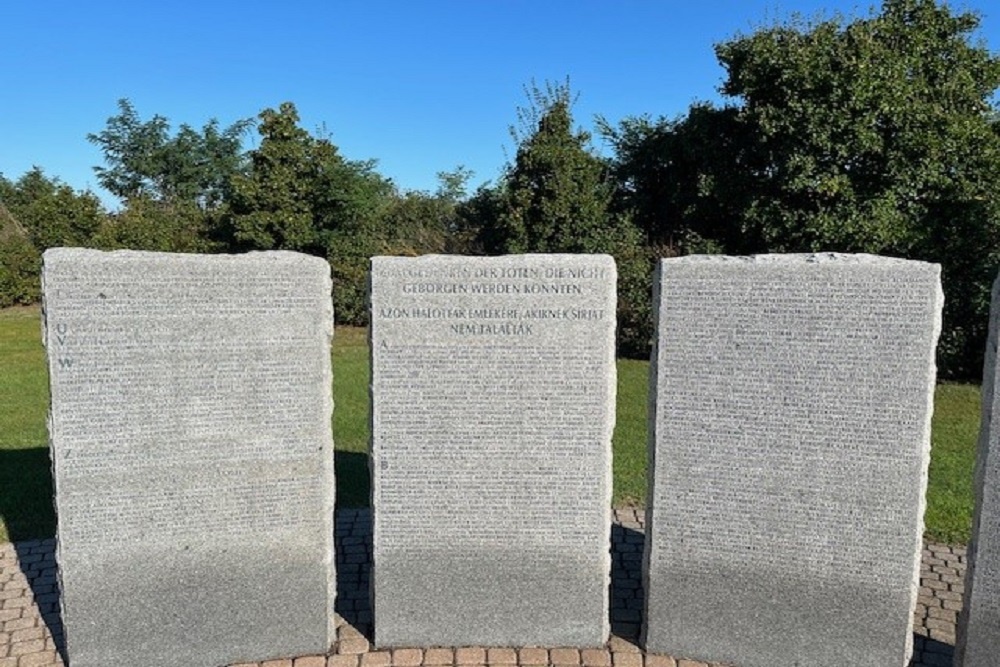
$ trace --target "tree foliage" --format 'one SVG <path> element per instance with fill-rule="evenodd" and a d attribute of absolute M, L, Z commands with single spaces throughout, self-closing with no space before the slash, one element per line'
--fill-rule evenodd
<path fill-rule="evenodd" d="M 684 253 L 741 252 L 754 245 L 741 234 L 738 223 L 748 185 L 741 163 L 746 141 L 735 108 L 718 109 L 709 104 L 699 103 L 692 106 L 685 116 L 672 120 L 661 117 L 655 120 L 647 116 L 623 119 L 617 128 L 601 118 L 597 119 L 599 130 L 615 151 L 610 166 L 616 188 L 612 210 L 631 216 L 643 234 L 645 242 L 660 255 Z"/>
<path fill-rule="evenodd" d="M 530 106 L 519 111 L 519 119 L 534 119 L 534 128 L 524 127 L 522 133 L 512 128 L 512 137 L 520 140 L 514 161 L 506 174 L 503 201 L 496 224 L 500 247 L 505 252 L 607 252 L 613 235 L 608 215 L 613 191 L 603 163 L 589 148 L 590 134 L 581 130 L 574 130 L 571 111 L 572 97 L 567 85 L 551 86 L 544 92 L 535 87 L 528 91 Z"/>
<path fill-rule="evenodd" d="M 743 253 L 832 251 L 877 253 L 941 262 L 946 294 L 945 321 L 938 362 L 944 377 L 978 377 L 985 340 L 990 283 L 1000 263 L 1000 144 L 991 96 L 1000 84 L 1000 60 L 972 39 L 979 20 L 971 13 L 956 13 L 932 0 L 886 0 L 878 14 L 850 21 L 839 18 L 772 25 L 717 45 L 716 52 L 728 75 L 721 90 L 735 101 L 722 109 L 701 103 L 677 121 L 630 119 L 604 131 L 617 149 L 613 167 L 619 184 L 615 206 L 632 212 L 652 244 L 666 244 L 681 252 L 720 250 Z"/>
<path fill-rule="evenodd" d="M 259 116 L 260 147 L 250 152 L 250 170 L 231 179 L 228 225 L 234 245 L 242 249 L 290 249 L 328 257 L 333 267 L 335 306 L 339 321 L 356 324 L 366 323 L 366 284 L 368 259 L 379 250 L 384 237 L 379 223 L 393 189 L 392 184 L 377 173 L 373 161 L 352 161 L 344 159 L 335 145 L 326 137 L 315 137 L 299 126 L 298 112 L 292 103 L 286 101 L 276 110 L 267 108 Z"/>
<path fill-rule="evenodd" d="M 373 162 L 346 161 L 329 139 L 315 137 L 299 126 L 299 117 L 295 105 L 286 101 L 277 110 L 267 109 L 261 112 L 258 130 L 262 138 L 259 148 L 250 152 L 250 167 L 247 173 L 235 176 L 232 180 L 230 211 L 235 238 L 238 244 L 261 249 L 287 249 L 324 254 L 334 236 L 362 230 L 377 218 L 384 199 L 392 190 L 391 184 L 376 173 Z"/>
<path fill-rule="evenodd" d="M 199 253 L 217 251 L 222 249 L 205 236 L 205 212 L 192 202 L 168 203 L 145 196 L 132 197 L 125 209 L 108 215 L 104 224 L 92 240 L 95 246 L 104 249 L 129 249 L 166 252 Z"/>
<path fill-rule="evenodd" d="M 40 283 L 41 255 L 33 245 L 22 235 L 12 232 L 5 222 L 0 221 L 5 226 L 0 229 L 0 308 L 15 305 L 26 305 L 36 302 L 40 297 Z M 0 218 L 6 218 L 5 212 L 0 208 Z"/>
<path fill-rule="evenodd" d="M 988 311 L 988 284 L 1000 261 L 1000 146 L 989 99 L 1000 84 L 1000 60 L 971 41 L 979 19 L 971 13 L 955 14 L 932 0 L 886 0 L 879 15 L 846 23 L 830 19 L 808 27 L 778 26 L 718 46 L 717 52 L 728 73 L 723 92 L 743 99 L 739 121 L 750 130 L 746 164 L 751 182 L 741 221 L 743 231 L 773 251 L 830 250 L 873 252 L 942 262 L 946 292 L 945 324 L 939 358 L 946 375 L 973 377 L 980 371 Z"/>
<path fill-rule="evenodd" d="M 242 137 L 252 125 L 252 120 L 241 120 L 224 129 L 213 118 L 199 131 L 184 123 L 172 137 L 168 119 L 157 114 L 147 121 L 143 121 L 129 99 L 119 99 L 118 104 L 119 113 L 108 119 L 105 129 L 98 133 L 88 135 L 88 140 L 102 149 L 106 165 L 94 168 L 101 186 L 124 202 L 139 197 L 174 204 L 195 204 L 205 210 L 211 210 L 222 204 L 229 179 L 243 168 Z"/>
<path fill-rule="evenodd" d="M 575 127 L 569 83 L 527 86 L 528 104 L 519 108 L 511 133 L 516 149 L 499 182 L 466 192 L 471 172 L 462 167 L 440 174 L 437 192 L 402 192 L 377 172 L 375 162 L 346 160 L 328 135 L 305 131 L 291 102 L 258 114 L 259 147 L 244 153 L 240 139 L 253 120 L 222 128 L 213 120 L 198 130 L 183 124 L 175 133 L 162 115 L 143 120 L 129 101 L 122 99 L 103 131 L 88 136 L 104 153 L 105 165 L 96 169 L 101 185 L 124 201 L 122 211 L 107 215 L 92 194 L 78 193 L 35 169 L 16 181 L 0 178 L 0 304 L 33 298 L 37 256 L 46 246 L 82 244 L 197 252 L 284 248 L 328 257 L 333 269 L 337 320 L 361 325 L 367 322 L 366 283 L 371 254 L 609 253 L 618 260 L 620 349 L 645 355 L 651 328 L 649 284 L 655 257 L 696 252 L 867 252 L 941 262 L 947 303 L 938 361 L 942 377 L 978 378 L 985 341 L 991 285 L 1000 262 L 1000 111 L 992 101 L 1000 83 L 1000 59 L 974 40 L 979 18 L 932 0 L 885 0 L 880 10 L 860 18 L 795 19 L 762 27 L 715 46 L 724 71 L 725 106 L 698 102 L 678 118 L 640 116 L 597 126 L 615 153 L 607 161 L 592 151 L 589 133 Z"/>
<path fill-rule="evenodd" d="M 502 242 L 497 224 L 504 198 L 503 182 L 495 186 L 488 183 L 479 186 L 474 193 L 456 205 L 455 215 L 448 239 L 449 252 L 460 254 L 481 255 L 498 253 Z"/>
<path fill-rule="evenodd" d="M 739 121 L 749 130 L 746 167 L 752 179 L 742 221 L 744 231 L 758 237 L 772 250 L 826 249 L 914 254 L 940 222 L 929 215 L 941 200 L 968 200 L 987 196 L 997 173 L 996 137 L 988 121 L 989 98 L 1000 83 L 1000 61 L 970 41 L 978 20 L 971 14 L 955 15 L 932 0 L 887 0 L 880 15 L 847 23 L 831 19 L 808 26 L 777 26 L 717 46 L 717 54 L 729 74 L 722 92 L 743 99 Z"/>
<path fill-rule="evenodd" d="M 90 242 L 104 220 L 104 211 L 99 199 L 89 191 L 75 191 L 57 178 L 49 178 L 40 168 L 35 167 L 24 174 L 15 182 L 0 188 L 0 199 L 26 235 L 27 240 L 41 252 L 50 247 L 63 246 L 83 246 Z"/>
<path fill-rule="evenodd" d="M 589 133 L 574 129 L 571 108 L 573 100 L 568 82 L 541 90 L 536 85 L 528 89 L 529 106 L 518 110 L 519 127 L 511 128 L 512 137 L 518 142 L 515 159 L 508 169 L 502 184 L 492 192 L 481 190 L 466 209 L 490 216 L 481 222 L 477 237 L 488 252 L 511 253 L 604 253 L 616 257 L 619 276 L 618 316 L 620 349 L 634 351 L 647 349 L 651 332 L 650 307 L 650 257 L 641 244 L 641 237 L 629 216 L 614 212 L 611 207 L 614 190 L 606 164 L 591 151 Z"/>
<path fill-rule="evenodd" d="M 94 238 L 105 220 L 105 212 L 98 198 L 89 191 L 76 191 L 58 179 L 46 176 L 40 168 L 34 167 L 13 182 L 0 176 L 0 306 L 31 302 L 39 298 L 39 272 L 41 264 L 41 253 L 47 248 L 59 246 L 85 246 L 94 244 Z"/>
<path fill-rule="evenodd" d="M 312 193 L 316 174 L 321 170 L 314 141 L 307 131 L 298 126 L 299 117 L 292 103 L 283 103 L 278 110 L 266 109 L 259 116 L 258 131 L 262 138 L 259 148 L 250 152 L 250 167 L 247 173 L 233 177 L 229 206 L 234 239 L 239 246 L 261 249 L 317 250 L 319 240 L 313 221 Z"/>

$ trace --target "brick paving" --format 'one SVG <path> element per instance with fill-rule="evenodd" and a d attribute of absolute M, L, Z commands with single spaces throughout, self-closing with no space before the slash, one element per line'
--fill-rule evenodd
<path fill-rule="evenodd" d="M 641 558 L 644 540 L 642 512 L 630 509 L 615 510 L 612 531 L 613 554 L 611 596 L 612 638 L 603 649 L 580 649 L 572 647 L 526 647 L 520 648 L 466 647 L 404 648 L 377 650 L 370 646 L 372 615 L 368 599 L 371 545 L 371 521 L 368 509 L 346 509 L 336 513 L 338 594 L 336 606 L 337 640 L 328 655 L 301 656 L 258 663 L 242 663 L 230 667 L 475 667 L 489 665 L 512 667 L 721 667 L 717 665 L 645 652 L 637 645 L 642 613 Z M 0 667 L 48 667 L 64 665 L 64 647 L 54 555 L 54 539 L 0 544 Z M 964 547 L 925 543 L 918 602 L 914 617 L 914 656 L 910 667 L 951 666 L 957 613 L 961 607 L 966 554 Z"/>

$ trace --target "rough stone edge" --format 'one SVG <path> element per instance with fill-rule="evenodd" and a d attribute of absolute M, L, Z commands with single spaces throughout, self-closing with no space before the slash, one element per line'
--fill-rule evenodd
<path fill-rule="evenodd" d="M 609 328 L 607 346 L 609 356 L 606 400 L 608 408 L 608 416 L 602 436 L 604 445 L 605 472 L 604 477 L 604 503 L 605 511 L 604 524 L 606 547 L 603 553 L 602 564 L 604 575 L 604 583 L 602 587 L 603 601 L 602 629 L 601 636 L 603 645 L 608 642 L 611 634 L 610 610 L 612 601 L 610 597 L 613 541 L 610 530 L 614 519 L 612 507 L 613 497 L 613 469 L 614 465 L 613 442 L 613 435 L 617 420 L 617 392 L 618 378 L 616 358 L 617 346 L 617 315 L 618 276 L 617 263 L 611 255 L 594 255 L 601 262 L 609 265 L 611 283 L 607 293 L 607 308 L 611 316 L 611 324 Z"/>
<path fill-rule="evenodd" d="M 921 460 L 918 484 L 918 503 L 916 515 L 917 522 L 914 533 L 913 577 L 911 583 L 910 599 L 906 621 L 905 638 L 902 667 L 910 664 L 914 647 L 912 628 L 912 618 L 917 605 L 921 580 L 921 572 L 927 489 L 931 451 L 931 430 L 934 407 L 937 368 L 936 363 L 936 350 L 942 327 L 942 317 L 944 298 L 941 282 L 941 266 L 937 264 L 907 260 L 894 260 L 891 264 L 920 267 L 932 272 L 934 283 L 934 296 L 931 304 L 933 320 L 932 329 L 927 348 L 927 383 L 923 434 L 920 452 Z"/>
<path fill-rule="evenodd" d="M 324 451 L 323 463 L 324 493 L 324 516 L 327 560 L 325 564 L 327 575 L 327 632 L 326 643 L 328 648 L 336 642 L 336 619 L 334 614 L 337 590 L 335 519 L 336 509 L 335 444 L 333 436 L 332 423 L 335 406 L 333 395 L 332 345 L 335 333 L 335 314 L 333 300 L 333 289 L 332 272 L 329 262 L 320 258 L 314 258 L 323 262 L 325 267 L 322 271 L 324 300 L 323 319 L 323 349 L 322 358 L 324 434 L 322 443 Z"/>
<path fill-rule="evenodd" d="M 90 248 L 66 247 L 52 247 L 43 252 L 43 274 L 45 261 L 69 259 L 109 259 L 115 261 L 127 261 L 135 259 L 149 259 L 195 261 L 210 263 L 251 261 L 251 257 L 258 260 L 312 263 L 325 262 L 329 265 L 323 258 L 294 251 L 282 250 L 251 251 L 244 253 L 179 253 L 125 249 L 112 250 L 108 251 Z"/>
<path fill-rule="evenodd" d="M 823 264 L 831 262 L 844 263 L 886 265 L 886 266 L 901 265 L 912 266 L 917 265 L 936 266 L 929 262 L 862 253 L 847 253 L 826 252 L 822 253 L 776 253 L 741 256 L 719 255 L 690 255 L 660 259 L 661 261 L 676 264 L 755 264 L 776 265 L 799 264 Z"/>
<path fill-rule="evenodd" d="M 1000 327 L 1000 276 L 997 276 L 992 287 L 988 337 L 985 351 L 982 378 L 981 417 L 973 482 L 974 490 L 974 508 L 971 535 L 967 550 L 967 558 L 964 585 L 963 605 L 956 624 L 956 640 L 954 660 L 955 667 L 964 667 L 971 608 L 974 591 L 976 566 L 980 544 L 979 539 L 986 479 L 987 463 L 990 458 L 993 423 L 993 415 L 1000 407 L 996 391 L 997 377 L 998 336 Z"/>
<path fill-rule="evenodd" d="M 650 356 L 647 403 L 647 482 L 644 530 L 645 537 L 641 567 L 641 584 L 645 594 L 643 599 L 642 622 L 640 629 L 639 644 L 646 648 L 649 628 L 650 592 L 650 564 L 653 541 L 654 525 L 656 447 L 658 406 L 658 385 L 660 361 L 661 297 L 662 284 L 666 258 L 661 258 L 657 263 L 653 276 L 652 299 L 653 337 Z"/>
<path fill-rule="evenodd" d="M 41 336 L 46 355 L 46 365 L 50 379 L 55 371 L 53 366 L 54 356 L 49 354 L 46 297 L 46 269 L 62 261 L 97 259 L 129 260 L 142 258 L 168 260 L 182 259 L 210 263 L 250 262 L 254 260 L 281 261 L 316 265 L 323 275 L 324 292 L 327 296 L 323 315 L 325 324 L 322 334 L 325 338 L 323 359 L 324 395 L 324 436 L 323 449 L 328 453 L 323 459 L 323 475 L 326 489 L 323 506 L 326 540 L 327 603 L 328 613 L 326 640 L 327 646 L 332 646 L 336 640 L 335 609 L 336 595 L 335 510 L 336 492 L 332 422 L 333 411 L 331 346 L 335 329 L 332 293 L 332 277 L 329 262 L 321 258 L 292 251 L 257 251 L 241 254 L 217 254 L 174 253 L 131 250 L 102 251 L 98 249 L 57 247 L 48 249 L 42 254 L 41 285 Z M 56 562 L 56 576 L 59 587 L 63 590 L 63 569 L 57 565 L 62 562 L 62 543 L 58 536 L 57 472 L 54 451 L 52 384 L 48 383 L 48 409 L 46 421 L 50 467 L 53 480 L 52 504 L 56 520 L 55 556 Z M 66 596 L 60 595 L 60 617 L 66 619 Z M 63 631 L 68 653 L 71 634 L 64 623 Z"/>
<path fill-rule="evenodd" d="M 376 319 L 370 315 L 374 312 L 374 284 L 377 264 L 388 266 L 401 263 L 472 262 L 488 264 L 500 261 L 549 259 L 554 261 L 587 258 L 597 258 L 600 262 L 608 264 L 613 284 L 608 296 L 610 312 L 617 311 L 618 279 L 617 265 L 612 255 L 596 253 L 522 253 L 496 256 L 482 256 L 431 254 L 414 257 L 405 257 L 380 255 L 371 257 L 367 285 L 367 305 L 370 317 L 368 332 L 369 362 L 369 440 L 368 463 L 370 482 L 369 506 L 372 512 L 372 557 L 368 592 L 373 623 L 373 644 L 379 647 L 377 616 L 375 601 L 376 561 L 375 555 L 376 535 L 380 529 L 378 508 L 379 488 L 375 467 L 378 451 L 374 436 L 375 408 L 374 384 Z M 607 464 L 604 477 L 607 532 L 607 548 L 603 555 L 605 580 L 602 590 L 603 602 L 602 633 L 603 643 L 607 642 L 611 635 L 610 600 L 611 568 L 612 564 L 610 527 L 613 521 L 613 433 L 617 418 L 616 404 L 617 394 L 617 366 L 616 361 L 617 317 L 611 326 L 609 351 L 610 357 L 607 401 L 612 407 L 603 439 Z"/>
<path fill-rule="evenodd" d="M 398 263 L 473 262 L 486 264 L 512 260 L 519 261 L 531 261 L 543 259 L 558 260 L 568 260 L 584 258 L 605 258 L 598 261 L 610 261 L 617 275 L 617 266 L 612 255 L 605 253 L 517 253 L 501 255 L 472 255 L 450 254 L 428 254 L 416 256 L 379 255 L 370 257 L 371 266 L 374 267 L 376 261 L 389 265 Z"/>
<path fill-rule="evenodd" d="M 47 271 L 53 261 L 64 255 L 63 248 L 52 248 L 43 252 L 40 280 L 41 306 L 41 334 L 49 380 L 48 385 L 48 409 L 46 419 L 46 430 L 48 438 L 48 453 L 53 485 L 52 494 L 50 499 L 56 521 L 54 558 L 56 563 L 56 580 L 60 591 L 64 591 L 63 568 L 59 566 L 63 561 L 62 554 L 62 541 L 59 537 L 59 515 L 57 501 L 57 475 L 55 451 L 54 414 L 52 380 L 54 369 L 54 356 L 51 352 L 48 334 L 48 315 L 46 281 Z M 63 621 L 63 633 L 66 656 L 70 653 L 69 648 L 72 638 L 65 620 L 67 616 L 66 609 L 66 595 L 59 594 L 59 607 L 60 617 Z"/>
<path fill-rule="evenodd" d="M 369 607 L 371 611 L 371 636 L 373 646 L 378 646 L 377 634 L 378 630 L 375 594 L 375 587 L 377 560 L 375 556 L 376 533 L 380 531 L 379 524 L 378 499 L 379 495 L 378 478 L 375 463 L 379 449 L 375 437 L 375 412 L 376 408 L 374 378 L 376 359 L 375 345 L 377 321 L 373 314 L 375 310 L 374 295 L 377 265 L 383 263 L 384 256 L 374 256 L 369 259 L 369 269 L 366 284 L 367 293 L 366 302 L 369 316 L 368 337 L 368 396 L 369 400 L 368 421 L 369 444 L 367 461 L 369 477 L 369 506 L 371 514 L 371 555 L 369 565 L 368 591 Z"/>

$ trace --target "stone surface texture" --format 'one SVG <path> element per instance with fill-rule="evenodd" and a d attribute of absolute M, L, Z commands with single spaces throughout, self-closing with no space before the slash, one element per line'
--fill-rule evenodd
<path fill-rule="evenodd" d="M 997 392 L 999 368 L 997 364 L 998 330 L 1000 326 L 1000 276 L 993 285 L 988 341 L 985 354 L 982 389 L 982 415 L 974 479 L 975 505 L 972 536 L 969 547 L 965 605 L 960 617 L 955 663 L 960 667 L 993 667 L 1000 659 L 1000 396 Z"/>
<path fill-rule="evenodd" d="M 522 255 L 490 258 L 446 256 L 373 258 L 371 284 L 373 433 L 371 453 L 374 518 L 374 640 L 376 646 L 601 646 L 608 635 L 609 512 L 611 493 L 611 447 L 616 389 L 615 344 L 616 270 L 612 257 L 604 255 Z"/>
<path fill-rule="evenodd" d="M 62 667 L 65 644 L 59 609 L 59 586 L 55 575 L 54 539 L 0 545 L 0 667 Z M 405 667 L 393 659 L 394 654 L 409 665 L 415 660 L 422 665 L 438 664 L 441 652 L 454 655 L 454 666 L 488 665 L 489 647 L 415 648 L 411 651 L 381 651 L 370 649 L 361 654 L 344 652 L 345 644 L 370 635 L 372 614 L 367 592 L 371 566 L 371 515 L 368 509 L 341 509 L 336 513 L 338 578 L 337 614 L 338 640 L 325 659 L 325 667 Z M 611 621 L 613 635 L 605 647 L 581 650 L 579 660 L 573 666 L 600 667 L 629 663 L 641 667 L 718 667 L 704 662 L 643 651 L 636 643 L 643 600 L 639 562 L 644 540 L 642 510 L 623 508 L 615 510 L 611 527 L 612 541 Z M 930 543 L 924 546 L 918 606 L 912 622 L 916 649 L 910 667 L 939 667 L 952 665 L 956 610 L 961 607 L 963 594 L 962 577 L 966 567 L 964 547 Z M 517 652 L 519 666 L 555 665 L 547 647 L 522 647 Z M 318 656 L 289 657 L 263 662 L 243 662 L 230 667 L 260 667 L 278 665 L 320 664 Z M 829 665 L 851 665 L 841 660 L 842 646 L 829 646 Z"/>
<path fill-rule="evenodd" d="M 330 347 L 333 324 L 329 265 L 321 259 L 285 252 L 224 256 L 55 249 L 45 252 L 43 269 L 44 335 L 51 382 L 50 436 L 58 521 L 58 561 L 66 645 L 72 666 L 143 665 L 147 667 L 206 666 L 328 651 L 333 636 L 331 616 L 334 594 L 332 409 Z"/>
<path fill-rule="evenodd" d="M 935 372 L 934 359 L 942 302 L 938 265 L 872 256 L 823 254 L 744 257 L 698 256 L 661 260 L 654 282 L 657 332 L 651 367 L 652 390 L 649 497 L 644 572 L 646 589 L 645 640 L 647 650 L 747 667 L 849 665 L 856 667 L 904 666 L 912 650 L 911 618 L 919 595 L 919 569 Z"/>

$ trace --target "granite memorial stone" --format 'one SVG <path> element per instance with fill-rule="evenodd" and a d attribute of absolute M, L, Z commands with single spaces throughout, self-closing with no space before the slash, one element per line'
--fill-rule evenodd
<path fill-rule="evenodd" d="M 969 545 L 963 605 L 958 621 L 955 667 L 994 667 L 1000 659 L 1000 397 L 997 393 L 998 378 L 997 351 L 1000 314 L 1000 277 L 993 286 L 989 333 L 985 356 L 982 389 L 982 415 L 974 480 L 975 504 L 972 537 Z"/>
<path fill-rule="evenodd" d="M 57 551 L 68 659 L 72 667 L 121 665 L 205 667 L 326 651 L 331 644 L 334 594 L 332 404 L 330 354 L 332 315 L 330 267 L 322 259 L 286 252 L 217 256 L 59 248 L 45 251 L 43 272 L 44 334 L 51 384 L 50 437 L 58 520 Z"/>
<path fill-rule="evenodd" d="M 371 262 L 371 323 L 373 420 L 372 459 L 374 527 L 373 595 L 375 644 L 380 645 L 600 646 L 607 640 L 610 560 L 611 438 L 614 423 L 616 270 L 612 257 L 601 255 L 524 255 L 483 258 L 432 256 L 418 258 L 376 257 Z"/>
<path fill-rule="evenodd" d="M 939 331 L 942 300 L 938 265 L 872 256 L 824 254 L 745 257 L 696 256 L 661 260 L 654 282 L 657 332 L 651 367 L 652 406 L 644 578 L 646 601 L 644 639 L 647 650 L 743 667 L 800 666 L 904 667 L 912 650 L 911 619 L 917 595 L 935 372 L 934 352 Z"/>

